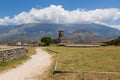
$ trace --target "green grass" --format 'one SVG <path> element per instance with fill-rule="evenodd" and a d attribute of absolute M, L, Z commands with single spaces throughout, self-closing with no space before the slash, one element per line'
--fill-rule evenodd
<path fill-rule="evenodd" d="M 104 47 L 94 48 L 76 48 L 60 47 L 53 46 L 48 48 L 56 51 L 60 53 L 61 53 L 57 67 L 57 70 L 66 70 L 81 71 L 90 71 L 105 72 L 120 72 L 120 48 L 118 45 L 117 47 L 115 46 Z"/>

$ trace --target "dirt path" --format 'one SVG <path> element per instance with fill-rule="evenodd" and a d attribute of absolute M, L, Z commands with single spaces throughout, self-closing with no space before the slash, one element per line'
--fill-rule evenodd
<path fill-rule="evenodd" d="M 51 62 L 51 56 L 47 53 L 41 49 L 39 48 L 36 49 L 37 53 L 36 54 L 32 56 L 32 58 L 25 63 L 18 67 L 8 71 L 9 72 L 7 72 L 0 74 L 0 80 L 38 80 L 34 78 L 37 77 L 35 76 L 42 74 L 43 74 L 44 71 L 50 66 Z"/>

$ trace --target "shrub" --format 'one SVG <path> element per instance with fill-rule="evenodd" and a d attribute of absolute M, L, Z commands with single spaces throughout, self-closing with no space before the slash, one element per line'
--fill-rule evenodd
<path fill-rule="evenodd" d="M 51 42 L 51 38 L 49 37 L 45 37 L 41 38 L 41 42 L 42 42 L 46 45 L 44 46 L 49 46 Z"/>

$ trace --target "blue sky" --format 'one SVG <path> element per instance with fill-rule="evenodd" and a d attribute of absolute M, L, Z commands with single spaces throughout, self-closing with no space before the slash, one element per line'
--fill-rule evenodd
<path fill-rule="evenodd" d="M 62 5 L 65 9 L 69 10 L 73 10 L 79 8 L 85 9 L 88 10 L 95 9 L 110 8 L 120 8 L 120 0 L 0 0 L 0 18 L 4 18 L 2 17 L 7 16 L 13 17 L 13 16 L 18 14 L 23 11 L 28 11 L 33 8 L 42 8 L 50 6 L 51 4 L 58 5 Z"/>
<path fill-rule="evenodd" d="M 47 22 L 54 23 L 98 23 L 107 25 L 111 25 L 113 27 L 118 28 L 120 29 L 119 22 L 120 24 L 120 0 L 0 0 L 0 24 L 21 24 L 35 22 L 40 22 L 49 23 Z"/>

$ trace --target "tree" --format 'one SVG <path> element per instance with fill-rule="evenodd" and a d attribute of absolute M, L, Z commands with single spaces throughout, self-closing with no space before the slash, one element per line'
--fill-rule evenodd
<path fill-rule="evenodd" d="M 51 42 L 51 38 L 49 37 L 44 37 L 42 39 L 41 37 L 41 42 L 42 42 L 46 45 L 44 46 L 49 46 L 49 45 Z"/>
<path fill-rule="evenodd" d="M 113 45 L 120 46 L 120 35 L 118 38 L 110 41 L 104 42 L 108 45 Z"/>

